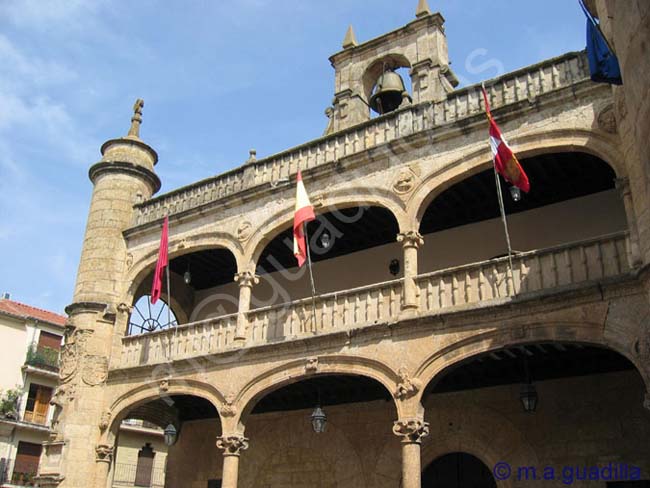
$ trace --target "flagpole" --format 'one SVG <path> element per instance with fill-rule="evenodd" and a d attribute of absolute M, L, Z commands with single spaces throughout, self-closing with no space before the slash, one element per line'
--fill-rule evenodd
<path fill-rule="evenodd" d="M 512 250 L 507 221 L 505 211 L 502 191 L 498 174 L 495 163 L 493 165 L 494 173 L 501 216 L 505 234 L 508 252 L 508 269 L 512 283 L 512 290 L 514 295 L 516 295 L 513 276 L 513 271 Z"/>
<path fill-rule="evenodd" d="M 315 297 L 316 293 L 314 280 L 313 275 L 312 263 L 310 249 L 310 244 L 307 231 L 307 227 L 306 223 L 303 223 L 303 230 L 306 246 L 308 264 L 310 279 L 312 294 L 312 312 L 314 324 L 314 333 L 316 333 L 317 326 L 316 323 L 316 314 Z"/>

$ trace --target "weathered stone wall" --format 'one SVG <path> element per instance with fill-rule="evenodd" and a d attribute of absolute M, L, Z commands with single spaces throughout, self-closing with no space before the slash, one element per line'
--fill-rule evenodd
<path fill-rule="evenodd" d="M 648 187 L 648 179 L 650 175 L 650 146 L 647 141 L 650 130 L 650 84 L 648 80 L 650 73 L 650 2 L 643 0 L 593 0 L 594 9 L 600 20 L 604 33 L 612 45 L 621 65 L 624 86 L 614 89 L 615 101 L 614 105 L 621 141 L 630 178 L 638 221 L 644 259 L 646 263 L 650 261 L 650 211 Z"/>
<path fill-rule="evenodd" d="M 552 466 L 560 474 L 563 467 L 603 466 L 610 462 L 641 466 L 646 478 L 650 476 L 650 459 L 647 453 L 647 440 L 650 433 L 650 414 L 642 408 L 643 384 L 636 371 L 546 381 L 536 383 L 540 398 L 536 414 L 524 414 L 519 399 L 519 385 L 488 388 L 429 396 L 424 400 L 425 418 L 430 424 L 431 432 L 422 442 L 422 470 L 439 456 L 453 452 L 467 452 L 481 459 L 490 469 L 499 461 L 508 462 L 516 472 L 516 466 L 533 466 L 542 471 L 545 466 Z M 317 435 L 311 429 L 308 410 L 252 415 L 245 432 L 250 439 L 250 448 L 241 454 L 239 486 L 243 488 L 398 488 L 401 462 L 399 439 L 390 431 L 396 414 L 390 402 L 377 401 L 368 403 L 326 407 L 328 426 L 325 434 Z M 187 422 L 177 445 L 170 450 L 167 488 L 205 488 L 208 479 L 221 478 L 221 455 L 213 442 L 219 430 L 218 420 Z M 604 483 L 576 481 L 572 486 L 601 488 Z M 497 486 L 531 486 L 524 482 L 504 483 Z M 560 480 L 543 486 L 567 486 Z"/>

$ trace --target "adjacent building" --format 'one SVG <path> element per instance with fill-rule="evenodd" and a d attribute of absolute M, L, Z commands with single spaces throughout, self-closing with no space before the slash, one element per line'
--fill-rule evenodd
<path fill-rule="evenodd" d="M 530 178 L 531 192 L 520 196 L 502 177 L 495 180 L 481 85 L 459 87 L 448 58 L 444 18 L 420 0 L 412 23 L 360 44 L 350 28 L 340 51 L 329 58 L 334 70 L 334 98 L 324 136 L 264 159 L 251 158 L 235 169 L 159 196 L 158 155 L 140 136 L 143 102 L 137 100 L 128 135 L 105 142 L 101 160 L 89 168 L 93 192 L 61 364 L 54 434 L 45 445 L 38 478 L 41 487 L 103 488 L 120 477 L 120 427 L 125 419 L 141 420 L 162 428 L 168 449 L 166 488 L 284 488 L 331 487 L 415 488 L 436 486 L 525 487 L 533 486 L 642 487 L 650 484 L 650 345 L 649 318 L 650 210 L 647 147 L 650 107 L 647 77 L 650 3 L 595 0 L 590 4 L 621 58 L 625 84 L 617 88 L 592 82 L 585 52 L 568 53 L 484 82 L 494 115 Z M 314 278 L 294 259 L 292 243 L 296 177 L 299 169 L 317 217 L 306 226 Z M 169 217 L 170 294 L 152 307 L 149 295 L 164 217 Z M 497 200 L 497 185 L 501 185 L 514 253 L 509 257 Z M 139 457 L 152 459 L 148 448 Z"/>
<path fill-rule="evenodd" d="M 60 353 L 67 317 L 12 300 L 6 293 L 0 300 L 0 341 L 3 345 L 3 352 L 0 356 L 0 448 L 0 486 L 34 486 L 42 452 L 42 444 L 50 439 L 53 432 L 51 427 L 55 410 L 52 404 L 58 384 Z M 120 428 L 120 441 L 116 458 L 114 487 L 164 487 L 166 458 L 166 450 L 161 429 L 134 419 L 126 419 Z"/>

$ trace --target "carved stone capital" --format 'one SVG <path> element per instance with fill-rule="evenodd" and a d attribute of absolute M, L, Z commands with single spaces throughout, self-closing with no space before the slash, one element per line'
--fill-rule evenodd
<path fill-rule="evenodd" d="M 419 232 L 415 231 L 409 231 L 405 233 L 401 233 L 397 235 L 397 241 L 401 243 L 404 248 L 418 248 L 424 244 L 424 240 L 422 236 Z"/>
<path fill-rule="evenodd" d="M 217 438 L 216 444 L 218 448 L 224 451 L 223 454 L 225 456 L 239 456 L 241 452 L 249 448 L 249 439 L 243 436 L 239 435 L 231 435 L 229 436 L 221 436 Z"/>
<path fill-rule="evenodd" d="M 100 462 L 111 463 L 112 461 L 114 450 L 115 447 L 103 444 L 101 444 L 96 446 L 95 450 L 96 454 L 96 462 Z"/>
<path fill-rule="evenodd" d="M 240 287 L 247 287 L 252 288 L 254 285 L 259 283 L 259 276 L 255 275 L 255 274 L 248 271 L 235 274 L 234 281 L 238 283 Z"/>
<path fill-rule="evenodd" d="M 401 368 L 398 373 L 400 380 L 394 393 L 395 398 L 402 400 L 408 399 L 418 393 L 422 387 L 422 383 L 419 379 L 415 378 L 411 378 L 408 372 L 405 368 Z"/>
<path fill-rule="evenodd" d="M 402 443 L 420 443 L 421 439 L 429 435 L 429 423 L 418 419 L 402 419 L 394 422 L 393 429 L 394 434 L 402 438 Z"/>

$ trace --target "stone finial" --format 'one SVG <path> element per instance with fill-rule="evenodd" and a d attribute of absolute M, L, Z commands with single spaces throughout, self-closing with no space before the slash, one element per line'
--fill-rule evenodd
<path fill-rule="evenodd" d="M 142 108 L 144 107 L 144 103 L 143 99 L 138 98 L 134 104 L 133 108 L 134 114 L 131 120 L 131 125 L 130 129 L 128 133 L 128 137 L 139 138 L 139 132 L 140 126 L 142 122 Z"/>
<path fill-rule="evenodd" d="M 430 15 L 432 13 L 429 7 L 427 0 L 419 0 L 419 2 L 416 11 L 416 18 L 421 18 Z"/>
<path fill-rule="evenodd" d="M 249 157 L 246 162 L 247 164 L 255 162 L 257 159 L 256 154 L 257 156 L 257 152 L 256 149 L 250 149 L 249 152 Z"/>
<path fill-rule="evenodd" d="M 352 25 L 350 25 L 347 31 L 342 45 L 343 49 L 348 49 L 354 47 L 358 45 Z"/>

